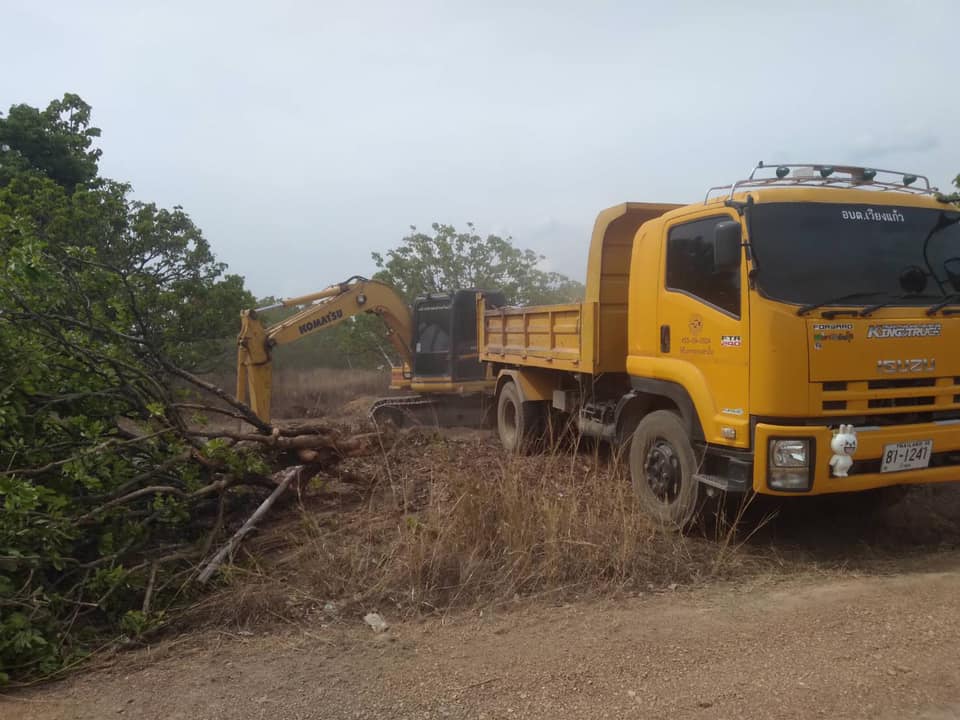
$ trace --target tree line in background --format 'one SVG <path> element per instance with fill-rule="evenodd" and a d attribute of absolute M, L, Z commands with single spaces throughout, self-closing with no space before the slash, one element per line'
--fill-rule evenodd
<path fill-rule="evenodd" d="M 232 366 L 240 309 L 257 304 L 242 280 L 217 261 L 205 237 L 181 207 L 168 209 L 132 198 L 130 185 L 100 175 L 99 130 L 91 124 L 91 108 L 78 95 L 68 94 L 42 109 L 16 104 L 0 120 L 0 683 L 46 676 L 70 664 L 103 638 L 139 635 L 164 623 L 164 609 L 182 595 L 185 581 L 223 531 L 225 512 L 247 502 L 258 487 L 270 487 L 271 456 L 205 430 L 211 411 L 246 420 L 268 436 L 271 431 L 225 393 L 203 383 L 195 374 Z M 433 237 L 414 232 L 394 251 L 375 258 L 383 277 L 409 296 L 454 285 L 505 286 L 515 301 L 556 298 L 576 287 L 564 278 L 537 270 L 538 256 L 514 249 L 510 241 L 437 225 Z M 287 360 L 291 365 L 382 364 L 377 319 L 366 317 L 305 342 Z"/>
<path fill-rule="evenodd" d="M 514 246 L 512 238 L 493 235 L 481 236 L 471 223 L 463 233 L 450 225 L 434 223 L 429 234 L 412 227 L 396 248 L 384 253 L 371 253 L 377 270 L 373 277 L 394 287 L 410 302 L 424 295 L 459 289 L 497 289 L 503 291 L 509 303 L 520 304 L 545 304 L 571 302 L 584 298 L 584 285 L 560 273 L 544 271 L 539 266 L 546 259 L 530 250 L 522 250 Z M 392 351 L 385 335 L 385 329 L 377 318 L 360 315 L 352 321 L 304 338 L 297 343 L 283 348 L 275 357 L 275 367 L 281 371 L 286 368 L 300 369 L 320 366 L 343 368 L 375 368 L 399 360 L 390 356 Z M 274 310 L 263 315 L 268 324 L 291 314 L 294 310 Z M 270 297 L 259 301 L 264 307 L 277 299 Z M 304 289 L 304 293 L 321 288 Z"/>

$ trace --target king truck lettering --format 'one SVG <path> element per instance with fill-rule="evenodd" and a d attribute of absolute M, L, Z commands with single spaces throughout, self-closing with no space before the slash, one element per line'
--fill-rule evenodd
<path fill-rule="evenodd" d="M 894 324 L 872 325 L 868 328 L 867 334 L 867 338 L 872 339 L 901 338 L 934 337 L 940 337 L 942 327 L 940 323 L 930 323 L 926 324 L 921 324 L 899 325 Z"/>

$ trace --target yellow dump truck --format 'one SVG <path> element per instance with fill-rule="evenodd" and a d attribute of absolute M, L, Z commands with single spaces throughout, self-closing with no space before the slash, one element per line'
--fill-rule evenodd
<path fill-rule="evenodd" d="M 628 446 L 631 478 L 644 508 L 663 521 L 684 526 L 695 516 L 704 497 L 724 491 L 788 496 L 874 490 L 902 485 L 960 480 L 960 214 L 923 176 L 861 167 L 762 163 L 745 180 L 708 190 L 703 203 L 685 205 L 626 203 L 601 211 L 593 230 L 584 302 L 566 305 L 478 309 L 479 358 L 491 364 L 496 378 L 498 432 L 506 449 L 517 452 L 542 431 L 548 419 L 572 422 L 581 432 Z"/>

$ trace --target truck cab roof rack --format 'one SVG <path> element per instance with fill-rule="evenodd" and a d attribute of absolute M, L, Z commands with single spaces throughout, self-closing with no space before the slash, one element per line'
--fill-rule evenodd
<path fill-rule="evenodd" d="M 914 173 L 846 165 L 814 163 L 782 163 L 770 164 L 760 161 L 746 178 L 727 185 L 715 186 L 708 189 L 704 199 L 705 203 L 721 191 L 732 199 L 736 191 L 748 188 L 800 186 L 806 186 L 887 190 L 920 195 L 939 195 L 939 190 L 931 185 L 927 176 Z"/>

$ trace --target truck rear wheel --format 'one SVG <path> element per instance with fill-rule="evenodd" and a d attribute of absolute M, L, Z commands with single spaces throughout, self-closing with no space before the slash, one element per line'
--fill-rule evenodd
<path fill-rule="evenodd" d="M 509 452 L 518 454 L 530 452 L 542 428 L 542 412 L 541 403 L 523 402 L 515 383 L 511 381 L 504 384 L 499 394 L 497 406 L 497 428 L 503 447 Z"/>
<path fill-rule="evenodd" d="M 630 474 L 635 493 L 644 511 L 657 521 L 672 528 L 684 529 L 694 522 L 701 503 L 702 492 L 696 479 L 696 457 L 683 421 L 674 412 L 660 410 L 650 413 L 641 420 L 634 431 L 630 444 L 629 455 Z"/>

